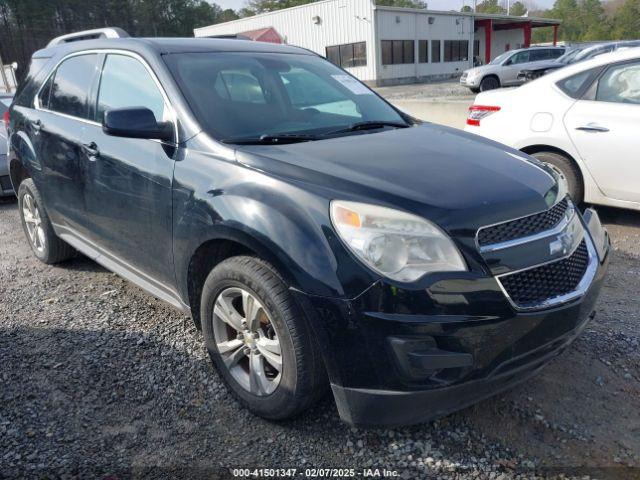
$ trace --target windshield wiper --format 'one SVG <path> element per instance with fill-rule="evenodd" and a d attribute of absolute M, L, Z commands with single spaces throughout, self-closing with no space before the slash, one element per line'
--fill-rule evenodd
<path fill-rule="evenodd" d="M 323 136 L 330 136 L 345 133 L 368 130 L 380 129 L 385 127 L 406 128 L 410 127 L 410 125 L 406 123 L 390 121 L 364 121 L 355 123 L 347 127 L 325 133 Z"/>
<path fill-rule="evenodd" d="M 314 135 L 302 134 L 280 134 L 268 135 L 266 134 L 259 137 L 241 137 L 222 140 L 222 143 L 242 145 L 274 145 L 298 143 L 316 140 L 318 138 Z"/>

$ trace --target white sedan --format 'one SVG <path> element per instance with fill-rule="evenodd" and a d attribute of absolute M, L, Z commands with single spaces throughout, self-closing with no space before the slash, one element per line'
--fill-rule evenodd
<path fill-rule="evenodd" d="M 566 67 L 516 89 L 496 90 L 479 94 L 470 110 L 465 130 L 495 140 L 531 155 L 553 167 L 566 178 L 571 196 L 575 201 L 606 205 L 640 210 L 640 48 L 633 48 L 600 56 L 588 61 Z"/>

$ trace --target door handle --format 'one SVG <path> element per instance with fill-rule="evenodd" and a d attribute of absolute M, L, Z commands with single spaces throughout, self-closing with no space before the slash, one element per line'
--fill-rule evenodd
<path fill-rule="evenodd" d="M 88 156 L 89 160 L 94 161 L 100 156 L 100 151 L 96 143 L 94 142 L 89 142 L 91 143 L 82 144 L 82 147 L 87 156 Z"/>
<path fill-rule="evenodd" d="M 33 129 L 36 133 L 41 131 L 43 127 L 43 125 L 40 119 L 37 120 L 32 122 L 32 124 L 31 124 Z"/>
<path fill-rule="evenodd" d="M 589 124 L 582 126 L 576 127 L 576 130 L 590 132 L 600 132 L 602 133 L 609 132 L 609 128 L 603 127 L 594 123 L 589 123 Z"/>

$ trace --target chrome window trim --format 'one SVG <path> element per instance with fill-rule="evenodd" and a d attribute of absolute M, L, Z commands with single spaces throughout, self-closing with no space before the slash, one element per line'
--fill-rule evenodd
<path fill-rule="evenodd" d="M 583 239 L 586 243 L 588 254 L 588 261 L 587 268 L 580 282 L 575 290 L 566 294 L 546 299 L 543 301 L 534 305 L 523 307 L 514 302 L 504 287 L 501 280 L 502 278 L 550 264 L 565 260 L 575 253 L 581 242 L 578 245 L 569 255 L 558 259 L 504 274 L 496 276 L 496 280 L 501 290 L 513 308 L 517 311 L 526 312 L 547 309 L 559 305 L 564 304 L 582 297 L 586 294 L 594 279 L 597 271 L 598 263 L 598 256 L 590 236 L 587 232 L 583 231 Z"/>
<path fill-rule="evenodd" d="M 552 209 L 566 198 L 568 205 L 567 210 L 572 209 L 575 215 L 575 206 L 568 196 L 556 200 L 556 202 L 545 210 L 535 212 L 522 216 L 498 222 L 491 224 L 485 225 L 477 229 L 474 240 L 477 249 L 482 253 L 490 252 L 533 241 L 548 236 L 547 233 L 553 230 L 547 230 L 543 232 L 525 237 L 498 243 L 486 245 L 481 247 L 478 240 L 480 231 L 489 228 L 524 219 L 529 217 L 547 212 Z M 501 246 L 512 242 L 518 242 L 511 245 Z M 495 248 L 495 246 L 499 246 L 499 248 Z M 552 229 L 557 229 L 557 226 Z M 537 238 L 539 234 L 541 237 Z M 566 213 L 564 219 L 566 219 Z"/>
<path fill-rule="evenodd" d="M 170 120 L 173 124 L 175 137 L 175 144 L 179 144 L 178 128 L 177 123 L 177 114 L 165 90 L 154 71 L 145 59 L 140 55 L 134 52 L 120 49 L 109 48 L 107 49 L 92 49 L 75 52 L 68 54 L 58 61 L 48 74 L 38 90 L 34 98 L 34 106 L 35 110 L 42 111 L 95 126 L 102 126 L 101 123 L 51 110 L 47 108 L 41 108 L 39 100 L 40 94 L 45 85 L 63 62 L 70 58 L 77 56 L 93 54 L 103 54 L 107 55 L 111 54 L 128 56 L 137 60 L 143 65 L 150 75 L 162 95 L 169 113 Z M 100 81 L 101 83 L 104 64 L 95 67 L 100 69 Z M 161 143 L 158 139 L 153 141 Z M 99 83 L 97 95 L 99 95 Z"/>

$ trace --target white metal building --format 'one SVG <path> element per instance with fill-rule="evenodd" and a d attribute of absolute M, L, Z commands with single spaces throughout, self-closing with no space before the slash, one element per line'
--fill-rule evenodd
<path fill-rule="evenodd" d="M 256 39 L 260 35 L 268 41 L 278 41 L 303 47 L 318 53 L 346 69 L 361 80 L 374 85 L 385 85 L 425 81 L 456 76 L 473 64 L 474 55 L 486 63 L 504 51 L 530 45 L 532 27 L 553 27 L 556 34 L 559 21 L 526 17 L 423 10 L 377 6 L 374 0 L 326 0 L 193 30 L 196 37 L 238 36 Z"/>

